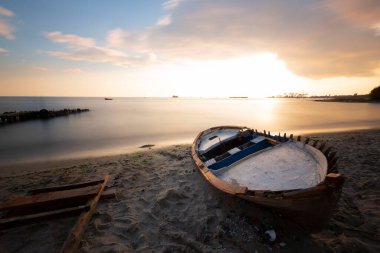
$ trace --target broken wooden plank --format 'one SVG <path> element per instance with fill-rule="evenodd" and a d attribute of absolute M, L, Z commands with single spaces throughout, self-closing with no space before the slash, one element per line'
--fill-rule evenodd
<path fill-rule="evenodd" d="M 50 207 L 56 204 L 61 205 L 67 203 L 72 203 L 76 201 L 85 201 L 91 197 L 96 196 L 101 186 L 96 184 L 95 186 L 91 186 L 83 188 L 74 189 L 62 191 L 43 193 L 35 195 L 29 196 L 21 196 L 13 198 L 6 202 L 0 205 L 0 211 L 3 211 L 17 208 L 17 209 L 33 207 L 40 206 L 45 206 Z"/>
<path fill-rule="evenodd" d="M 54 217 L 61 215 L 67 215 L 76 214 L 84 210 L 89 209 L 90 205 L 81 205 L 79 206 L 61 209 L 50 211 L 32 214 L 24 215 L 8 218 L 0 219 L 0 228 L 3 228 L 20 224 L 33 221 L 40 220 L 45 218 L 49 218 Z"/>
<path fill-rule="evenodd" d="M 67 190 L 85 187 L 95 185 L 99 185 L 97 184 L 103 183 L 104 179 L 100 179 L 100 180 L 91 181 L 74 184 L 65 185 L 49 187 L 43 188 L 33 189 L 28 192 L 33 195 L 41 193 L 50 192 Z"/>
<path fill-rule="evenodd" d="M 112 190 L 108 189 L 106 190 L 102 193 L 101 197 L 102 201 L 104 199 L 111 199 L 116 197 L 116 192 L 113 188 Z"/>
<path fill-rule="evenodd" d="M 60 252 L 63 253 L 72 253 L 76 252 L 82 237 L 84 233 L 85 229 L 90 221 L 92 216 L 96 209 L 96 207 L 101 195 L 103 192 L 107 184 L 110 177 L 108 174 L 104 179 L 104 181 L 98 193 L 95 197 L 88 201 L 87 205 L 88 204 L 90 205 L 90 209 L 87 211 L 82 213 L 78 219 L 77 222 L 71 231 L 64 244 Z"/>
<path fill-rule="evenodd" d="M 89 208 L 89 205 L 85 204 L 86 205 L 81 205 L 72 207 L 57 209 L 49 211 L 42 212 L 30 214 L 14 216 L 12 217 L 6 216 L 4 216 L 8 218 L 4 218 L 0 219 L 0 228 L 5 228 L 33 221 L 36 221 L 44 219 L 49 218 L 60 216 L 66 216 L 79 213 L 80 212 Z M 115 198 L 116 194 L 115 190 L 107 190 L 102 192 L 101 199 L 108 199 Z"/>

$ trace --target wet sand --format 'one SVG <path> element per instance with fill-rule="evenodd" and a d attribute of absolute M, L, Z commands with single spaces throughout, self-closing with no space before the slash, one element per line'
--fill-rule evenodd
<path fill-rule="evenodd" d="M 340 170 L 346 177 L 342 195 L 336 211 L 325 230 L 311 235 L 304 232 L 291 222 L 280 217 L 276 214 L 241 200 L 223 194 L 208 184 L 197 170 L 191 158 L 189 145 L 179 145 L 158 149 L 154 148 L 134 153 L 108 157 L 60 162 L 47 165 L 29 165 L 0 172 L 0 201 L 5 201 L 10 195 L 25 194 L 27 190 L 52 185 L 74 183 L 100 178 L 109 173 L 112 179 L 107 186 L 116 191 L 117 199 L 101 200 L 91 222 L 85 233 L 79 252 L 322 252 L 379 252 L 380 202 L 380 130 L 311 135 L 314 139 L 325 140 L 338 151 Z M 58 252 L 71 228 L 77 220 L 75 216 L 36 223 L 0 230 L 0 252 Z M 276 234 L 276 241 L 270 242 L 265 238 L 265 231 L 273 229 Z"/>

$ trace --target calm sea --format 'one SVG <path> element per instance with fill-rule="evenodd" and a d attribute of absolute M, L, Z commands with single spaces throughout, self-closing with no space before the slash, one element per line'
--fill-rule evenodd
<path fill-rule="evenodd" d="M 135 150 L 145 144 L 166 145 L 192 142 L 198 132 L 210 127 L 220 125 L 242 125 L 261 130 L 269 130 L 273 133 L 284 132 L 296 134 L 319 132 L 375 128 L 380 127 L 380 104 L 354 103 L 330 103 L 316 102 L 304 99 L 222 99 L 166 98 L 115 98 L 109 102 L 101 98 L 69 98 L 47 97 L 0 97 L 0 113 L 7 111 L 18 111 L 39 110 L 45 108 L 49 110 L 57 110 L 65 108 L 90 108 L 90 112 L 42 121 L 37 120 L 8 125 L 0 127 L 0 166 L 23 162 L 42 161 L 104 155 L 119 154 Z"/>

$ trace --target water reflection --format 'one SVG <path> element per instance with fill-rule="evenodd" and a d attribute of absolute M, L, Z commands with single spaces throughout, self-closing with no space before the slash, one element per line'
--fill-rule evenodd
<path fill-rule="evenodd" d="M 90 108 L 91 112 L 43 121 L 33 121 L 0 127 L 0 164 L 13 163 L 17 161 L 45 160 L 61 158 L 113 154 L 126 152 L 148 143 L 158 144 L 191 143 L 198 132 L 210 127 L 220 125 L 235 125 L 246 126 L 260 130 L 269 130 L 273 133 L 284 132 L 296 134 L 300 134 L 324 131 L 336 131 L 380 127 L 380 104 L 350 103 L 327 103 L 310 101 L 305 99 L 216 99 L 154 98 L 116 98 L 110 102 L 100 98 L 2 98 L 0 100 L 0 111 L 40 110 L 42 105 L 46 109 L 56 110 L 66 108 Z"/>

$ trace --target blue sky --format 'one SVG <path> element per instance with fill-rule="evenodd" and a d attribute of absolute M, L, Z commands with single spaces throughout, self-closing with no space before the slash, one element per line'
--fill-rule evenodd
<path fill-rule="evenodd" d="M 380 2 L 376 0 L 319 0 L 299 1 L 203 0 L 97 1 L 1 0 L 0 5 L 0 73 L 2 77 L 0 95 L 75 96 L 169 96 L 176 94 L 183 96 L 267 96 L 290 92 L 304 92 L 317 95 L 367 93 L 380 82 Z"/>
<path fill-rule="evenodd" d="M 15 61 L 15 64 L 20 64 L 20 60 L 27 59 L 31 61 L 37 58 L 40 63 L 45 64 L 50 64 L 57 60 L 41 53 L 41 51 L 64 49 L 63 45 L 54 43 L 46 38 L 45 34 L 54 31 L 59 31 L 65 34 L 77 34 L 81 36 L 94 38 L 101 43 L 105 43 L 107 32 L 117 27 L 130 30 L 138 30 L 155 23 L 157 19 L 162 13 L 161 5 L 163 1 L 140 1 L 136 0 L 122 1 L 114 1 L 114 5 L 108 1 L 52 1 L 46 0 L 30 1 L 19 1 L 3 1 L 2 6 L 14 12 L 14 16 L 9 18 L 10 22 L 15 29 L 13 34 L 17 39 L 9 40 L 0 36 L 1 47 L 6 49 L 12 53 L 12 57 L 7 59 L 5 63 L 9 65 L 9 61 Z"/>

